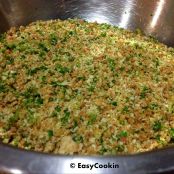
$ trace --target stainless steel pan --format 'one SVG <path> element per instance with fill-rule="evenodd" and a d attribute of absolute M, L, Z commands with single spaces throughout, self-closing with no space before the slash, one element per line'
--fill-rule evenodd
<path fill-rule="evenodd" d="M 139 28 L 147 34 L 155 36 L 159 40 L 169 46 L 174 46 L 174 0 L 0 0 L 0 32 L 4 32 L 13 26 L 25 25 L 33 21 L 60 18 L 60 19 L 75 18 L 82 18 L 91 21 L 103 22 L 108 23 L 133 30 Z M 117 173 L 124 174 L 140 174 L 163 173 L 174 173 L 174 148 L 168 148 L 155 151 L 135 155 L 121 156 L 95 157 L 85 156 L 66 156 L 52 155 L 26 151 L 17 149 L 0 143 L 0 171 L 4 171 L 12 173 L 16 173 L 20 174 L 25 173 L 57 174 L 62 173 L 105 173 L 113 174 Z M 83 169 L 77 167 L 83 164 L 97 164 L 96 166 L 104 164 L 115 164 L 115 168 L 97 168 L 90 170 L 89 168 Z"/>

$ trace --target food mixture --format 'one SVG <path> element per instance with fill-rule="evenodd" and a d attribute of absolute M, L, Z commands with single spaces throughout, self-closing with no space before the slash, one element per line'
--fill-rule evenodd
<path fill-rule="evenodd" d="M 147 37 L 137 31 L 135 33 L 106 24 L 90 23 L 82 20 L 72 19 L 63 21 L 59 20 L 42 21 L 38 21 L 25 27 L 16 28 L 12 28 L 0 37 L 0 139 L 4 142 L 20 148 L 37 151 L 59 154 L 70 154 L 93 155 L 100 154 L 104 155 L 111 154 L 129 154 L 147 151 L 164 147 L 174 142 L 174 49 L 159 43 L 151 37 Z"/>

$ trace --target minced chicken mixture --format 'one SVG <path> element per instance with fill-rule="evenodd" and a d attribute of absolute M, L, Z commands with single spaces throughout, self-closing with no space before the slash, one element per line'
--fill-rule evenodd
<path fill-rule="evenodd" d="M 59 20 L 39 21 L 18 29 L 12 28 L 0 37 L 0 137 L 3 142 L 11 145 L 30 150 L 59 154 L 72 154 L 93 155 L 100 154 L 104 155 L 111 154 L 129 154 L 147 151 L 164 147 L 174 142 L 174 49 L 159 43 L 151 37 L 144 36 L 138 31 L 135 33 L 105 24 L 89 23 L 85 21 L 76 19 L 63 21 Z"/>

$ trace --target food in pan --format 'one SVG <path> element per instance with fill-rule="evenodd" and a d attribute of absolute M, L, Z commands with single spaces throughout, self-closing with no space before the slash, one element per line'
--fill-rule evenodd
<path fill-rule="evenodd" d="M 0 37 L 0 137 L 3 142 L 20 148 L 37 151 L 59 154 L 72 154 L 93 155 L 100 154 L 104 155 L 111 154 L 129 154 L 147 151 L 164 147 L 170 144 L 174 141 L 174 49 L 159 43 L 151 37 L 147 37 L 139 32 L 135 33 L 106 24 L 91 23 L 81 20 L 75 19 L 63 20 L 37 21 L 25 27 L 16 28 L 12 28 Z"/>

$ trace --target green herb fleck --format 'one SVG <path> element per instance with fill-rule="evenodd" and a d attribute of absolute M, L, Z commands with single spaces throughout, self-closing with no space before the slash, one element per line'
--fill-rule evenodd
<path fill-rule="evenodd" d="M 88 87 L 88 91 L 90 92 L 94 92 L 95 88 L 95 85 L 92 85 Z"/>
<path fill-rule="evenodd" d="M 76 120 L 74 120 L 73 127 L 74 130 L 78 125 L 78 121 Z"/>
<path fill-rule="evenodd" d="M 116 101 L 111 101 L 111 105 L 116 106 L 118 105 Z"/>
<path fill-rule="evenodd" d="M 49 138 L 51 138 L 54 134 L 53 135 L 53 130 L 48 130 L 47 133 Z"/>
<path fill-rule="evenodd" d="M 86 80 L 85 76 L 80 76 L 76 78 L 80 81 L 81 79 L 82 81 Z"/>
<path fill-rule="evenodd" d="M 39 43 L 38 45 L 41 50 L 46 52 L 50 51 L 49 50 L 44 43 Z"/>
<path fill-rule="evenodd" d="M 12 50 L 16 48 L 16 44 L 12 43 L 13 44 L 5 44 L 5 47 L 8 49 Z"/>
<path fill-rule="evenodd" d="M 158 58 L 156 58 L 155 61 L 155 67 L 157 68 L 160 64 L 160 62 Z"/>
<path fill-rule="evenodd" d="M 29 110 L 29 112 L 27 116 L 27 119 L 28 123 L 32 125 L 36 123 L 37 122 L 37 118 L 32 111 Z"/>
<path fill-rule="evenodd" d="M 75 142 L 79 143 L 83 143 L 83 137 L 82 136 L 77 134 L 78 135 L 74 135 L 72 138 Z"/>
<path fill-rule="evenodd" d="M 47 70 L 47 67 L 43 66 L 38 67 L 29 69 L 28 68 L 27 74 L 31 76 L 35 74 L 39 71 L 42 70 L 43 71 Z"/>
<path fill-rule="evenodd" d="M 107 148 L 104 147 L 104 146 L 103 144 L 99 152 L 102 156 L 104 154 L 108 151 Z"/>
<path fill-rule="evenodd" d="M 127 131 L 121 131 L 118 135 L 119 138 L 127 137 L 128 135 Z"/>
<path fill-rule="evenodd" d="M 26 106 L 32 106 L 30 105 L 39 106 L 43 104 L 43 100 L 41 96 L 36 90 L 35 88 L 31 87 L 29 88 L 22 94 L 25 98 L 25 102 Z"/>
<path fill-rule="evenodd" d="M 55 109 L 56 112 L 60 112 L 61 111 L 61 107 L 60 106 L 56 106 Z"/>
<path fill-rule="evenodd" d="M 150 104 L 150 107 L 149 105 L 150 109 L 154 110 L 158 109 L 159 106 L 157 105 L 159 104 L 154 103 Z"/>
<path fill-rule="evenodd" d="M 55 34 L 51 34 L 50 37 L 50 41 L 51 45 L 55 45 L 54 46 L 57 44 L 58 40 L 57 36 Z"/>
<path fill-rule="evenodd" d="M 147 93 L 150 91 L 148 87 L 147 86 L 143 86 L 142 93 L 141 91 L 140 97 L 141 99 L 145 98 Z"/>
<path fill-rule="evenodd" d="M 7 63 L 9 65 L 14 63 L 14 58 L 13 58 L 9 56 L 7 56 L 6 64 Z"/>
<path fill-rule="evenodd" d="M 67 124 L 69 120 L 70 116 L 70 113 L 67 108 L 66 110 L 65 108 L 64 113 L 64 117 L 61 118 L 61 121 L 63 125 Z"/>
<path fill-rule="evenodd" d="M 51 115 L 53 117 L 57 117 L 59 112 L 61 112 L 61 107 L 58 106 L 57 105 Z"/>
<path fill-rule="evenodd" d="M 76 35 L 76 31 L 69 31 L 69 36 L 71 36 Z"/>
<path fill-rule="evenodd" d="M 65 74 L 70 72 L 69 68 L 65 67 L 61 66 L 63 65 L 57 64 L 56 67 L 56 71 L 57 71 L 62 74 L 64 75 Z"/>
<path fill-rule="evenodd" d="M 101 29 L 108 29 L 112 26 L 110 25 L 105 23 L 100 25 Z"/>
<path fill-rule="evenodd" d="M 119 152 L 123 152 L 125 148 L 124 145 L 117 145 L 116 147 L 116 151 Z"/>
<path fill-rule="evenodd" d="M 172 104 L 169 109 L 169 112 L 173 114 L 174 112 L 174 104 Z"/>
<path fill-rule="evenodd" d="M 157 135 L 155 138 L 157 141 L 158 142 L 160 143 L 161 142 L 160 137 L 160 135 Z"/>
<path fill-rule="evenodd" d="M 59 87 L 57 86 L 63 87 L 67 87 L 68 85 L 68 83 L 66 81 L 64 82 L 52 81 L 51 84 L 53 87 Z"/>
<path fill-rule="evenodd" d="M 0 42 L 4 42 L 6 35 L 6 33 L 2 33 L 4 34 L 0 34 Z"/>
<path fill-rule="evenodd" d="M 125 69 L 125 67 L 123 65 L 121 68 L 120 66 L 120 71 L 122 71 L 122 73 Z"/>
<path fill-rule="evenodd" d="M 162 125 L 160 121 L 155 121 L 153 125 L 153 130 L 156 132 L 160 131 L 162 129 Z"/>
<path fill-rule="evenodd" d="M 124 108 L 122 110 L 123 113 L 128 113 L 129 111 L 129 107 L 128 106 L 124 106 Z"/>
<path fill-rule="evenodd" d="M 111 71 L 114 71 L 115 69 L 115 64 L 116 66 L 115 61 L 116 60 L 109 58 L 106 60 L 108 61 L 108 65 Z"/>
<path fill-rule="evenodd" d="M 6 92 L 6 88 L 4 84 L 0 83 L 0 93 Z"/>
<path fill-rule="evenodd" d="M 10 126 L 17 122 L 19 118 L 19 114 L 18 113 L 14 113 L 13 116 L 11 116 L 8 120 L 8 122 L 9 126 Z"/>
<path fill-rule="evenodd" d="M 106 32 L 102 32 L 101 35 L 102 37 L 106 37 L 107 33 L 106 35 Z"/>
<path fill-rule="evenodd" d="M 170 133 L 172 143 L 173 141 L 174 143 L 174 128 L 171 128 Z"/>

